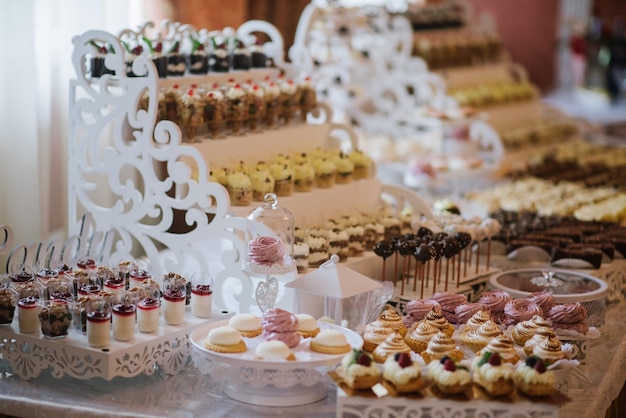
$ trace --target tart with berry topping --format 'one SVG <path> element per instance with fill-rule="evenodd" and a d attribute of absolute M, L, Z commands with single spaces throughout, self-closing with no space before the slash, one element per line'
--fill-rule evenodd
<path fill-rule="evenodd" d="M 428 366 L 428 374 L 429 378 L 433 384 L 441 393 L 453 395 L 463 393 L 471 387 L 472 383 L 472 379 L 467 367 L 461 365 L 452 358 L 444 355 L 438 362 L 431 362 Z"/>
<path fill-rule="evenodd" d="M 357 390 L 368 389 L 381 381 L 381 372 L 370 354 L 361 350 L 354 349 L 343 357 L 341 364 L 337 367 L 337 373 L 347 387 Z"/>
<path fill-rule="evenodd" d="M 553 372 L 547 369 L 548 363 L 537 356 L 533 355 L 527 358 L 525 362 L 519 364 L 514 373 L 514 381 L 519 391 L 529 396 L 549 396 L 555 392 L 555 376 Z"/>
<path fill-rule="evenodd" d="M 501 357 L 498 353 L 484 352 L 483 356 L 479 360 L 474 371 L 473 378 L 475 383 L 484 389 L 487 394 L 493 396 L 503 396 L 512 394 L 515 389 L 515 383 L 513 378 L 514 374 L 514 369 L 510 363 L 503 362 Z"/>
<path fill-rule="evenodd" d="M 412 360 L 410 353 L 397 353 L 386 358 L 383 367 L 383 381 L 386 386 L 391 386 L 398 394 L 411 393 L 416 392 L 425 387 L 426 383 L 421 374 L 421 366 Z"/>

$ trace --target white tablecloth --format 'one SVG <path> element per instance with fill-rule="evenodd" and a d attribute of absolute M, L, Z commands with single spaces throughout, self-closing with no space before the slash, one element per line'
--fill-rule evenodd
<path fill-rule="evenodd" d="M 0 378 L 0 413 L 24 417 L 118 417 L 122 416 L 143 417 L 279 417 L 331 417 L 335 415 L 335 404 L 336 400 L 334 383 L 328 382 L 328 396 L 323 400 L 309 405 L 277 408 L 252 406 L 232 400 L 222 394 L 220 382 L 198 372 L 193 366 L 179 375 L 163 377 L 157 374 L 129 379 L 119 378 L 109 381 L 94 379 L 85 381 L 67 377 L 57 379 L 46 373 L 29 382 L 4 372 Z M 560 415 L 566 417 L 603 418 L 606 410 L 618 395 L 626 377 L 626 321 L 622 320 L 626 312 L 626 300 L 607 305 L 607 320 L 602 329 L 603 336 L 594 341 L 589 351 L 588 363 L 580 368 L 591 379 L 589 384 L 582 379 L 571 377 L 567 395 L 572 401 L 563 406 Z"/>

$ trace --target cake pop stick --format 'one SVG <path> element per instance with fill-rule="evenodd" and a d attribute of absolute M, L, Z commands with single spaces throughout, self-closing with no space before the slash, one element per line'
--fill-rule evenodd
<path fill-rule="evenodd" d="M 386 281 L 386 259 L 390 256 L 395 252 L 395 246 L 391 241 L 387 240 L 381 240 L 375 244 L 374 249 L 375 254 L 383 258 L 382 269 L 382 273 L 381 275 L 382 281 Z"/>
<path fill-rule="evenodd" d="M 414 256 L 416 260 L 416 269 L 419 264 L 419 270 L 421 285 L 421 294 L 420 298 L 423 298 L 424 282 L 424 275 L 425 265 L 431 257 L 430 247 L 425 243 L 423 242 L 417 246 L 415 250 Z M 416 286 L 414 281 L 414 292 L 415 290 Z"/>

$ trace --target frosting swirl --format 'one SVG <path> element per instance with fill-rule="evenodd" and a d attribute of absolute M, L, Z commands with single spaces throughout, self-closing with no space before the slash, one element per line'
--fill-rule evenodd
<path fill-rule="evenodd" d="M 447 292 L 437 292 L 431 296 L 431 299 L 436 301 L 442 306 L 443 313 L 447 320 L 454 323 L 458 323 L 455 313 L 456 307 L 462 304 L 467 303 L 467 298 L 465 295 Z"/>
<path fill-rule="evenodd" d="M 541 308 L 543 313 L 548 313 L 551 309 L 556 303 L 553 294 L 547 291 L 540 292 L 536 292 L 529 295 L 527 299 L 537 304 Z"/>
<path fill-rule="evenodd" d="M 425 351 L 429 354 L 437 358 L 441 358 L 445 355 L 457 350 L 456 344 L 452 338 L 443 332 L 439 332 L 433 336 L 429 342 L 426 350 Z"/>
<path fill-rule="evenodd" d="M 517 340 L 524 343 L 534 336 L 536 332 L 539 328 L 544 327 L 549 328 L 550 324 L 540 316 L 536 315 L 529 320 L 524 321 L 520 322 L 516 325 L 512 331 L 512 336 Z"/>
<path fill-rule="evenodd" d="M 464 329 L 464 333 L 468 333 L 478 328 L 483 324 L 491 319 L 490 309 L 484 306 L 474 314 L 467 322 Z"/>
<path fill-rule="evenodd" d="M 502 334 L 493 338 L 492 338 L 482 352 L 487 352 L 498 353 L 503 360 L 503 361 L 508 362 L 514 364 L 519 360 L 519 355 L 517 354 L 513 340 L 507 336 Z"/>
<path fill-rule="evenodd" d="M 545 339 L 541 342 L 533 347 L 533 354 L 546 361 L 553 362 L 557 361 L 564 358 L 565 354 L 562 350 L 562 345 L 558 338 L 554 337 L 550 337 Z"/>
<path fill-rule="evenodd" d="M 490 310 L 494 321 L 498 322 L 503 314 L 505 306 L 512 298 L 507 292 L 503 290 L 496 289 L 494 290 L 486 291 L 479 298 L 478 302 L 487 306 Z"/>
<path fill-rule="evenodd" d="M 282 264 L 285 251 L 284 246 L 281 240 L 273 237 L 265 236 L 261 236 L 250 241 L 248 247 L 248 258 L 257 264 L 269 266 L 276 264 Z"/>
<path fill-rule="evenodd" d="M 297 317 L 289 312 L 286 311 L 279 308 L 271 308 L 264 312 L 261 324 L 263 329 L 261 336 L 263 340 L 267 341 L 274 340 L 280 340 L 287 344 L 290 348 L 294 348 L 300 343 L 301 337 L 297 331 L 299 327 L 299 322 Z"/>
<path fill-rule="evenodd" d="M 427 343 L 431 340 L 433 336 L 440 332 L 439 328 L 426 320 L 422 320 L 415 328 L 405 337 L 413 340 L 420 341 Z"/>
<path fill-rule="evenodd" d="M 403 318 L 403 323 L 406 327 L 410 329 L 415 323 L 421 321 L 431 309 L 436 308 L 442 309 L 440 304 L 437 301 L 429 299 L 416 299 L 408 302 L 405 307 L 406 314 Z"/>
<path fill-rule="evenodd" d="M 569 324 L 573 324 L 581 322 L 585 320 L 587 316 L 586 309 L 579 303 L 581 302 L 577 302 L 573 304 L 563 304 L 554 306 L 547 314 L 547 319 L 554 323 Z"/>
<path fill-rule="evenodd" d="M 396 353 L 411 353 L 411 350 L 404 340 L 402 336 L 399 332 L 396 332 L 388 337 L 376 347 L 373 353 L 375 360 L 377 357 L 386 358 Z"/>
<path fill-rule="evenodd" d="M 522 321 L 528 320 L 535 316 L 542 316 L 543 312 L 537 304 L 527 299 L 514 299 L 507 303 L 504 308 L 504 324 L 507 326 L 516 324 Z"/>
<path fill-rule="evenodd" d="M 457 324 L 463 324 L 467 323 L 472 316 L 483 309 L 484 305 L 477 303 L 463 303 L 465 304 L 458 305 L 455 309 L 455 313 L 457 320 Z"/>

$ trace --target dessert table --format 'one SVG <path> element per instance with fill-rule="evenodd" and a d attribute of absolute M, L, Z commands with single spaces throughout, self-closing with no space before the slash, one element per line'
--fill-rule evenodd
<path fill-rule="evenodd" d="M 67 376 L 58 379 L 45 372 L 37 378 L 27 381 L 9 373 L 3 367 L 0 379 L 0 413 L 23 417 L 45 416 L 50 417 L 161 417 L 221 417 L 226 416 L 249 417 L 291 416 L 308 417 L 331 417 L 336 415 L 336 390 L 334 384 L 328 379 L 328 396 L 322 400 L 308 405 L 275 408 L 250 405 L 233 400 L 223 394 L 221 382 L 200 372 L 196 367 L 190 366 L 178 375 L 162 376 L 157 373 L 126 378 L 78 380 Z M 626 300 L 622 300 L 607 305 L 605 325 L 601 327 L 602 337 L 594 341 L 589 350 L 586 364 L 582 365 L 580 370 L 587 379 L 574 374 L 567 378 L 565 394 L 572 400 L 561 407 L 560 417 L 604 417 L 607 409 L 623 387 L 626 374 L 626 322 L 622 320 L 626 308 Z"/>

